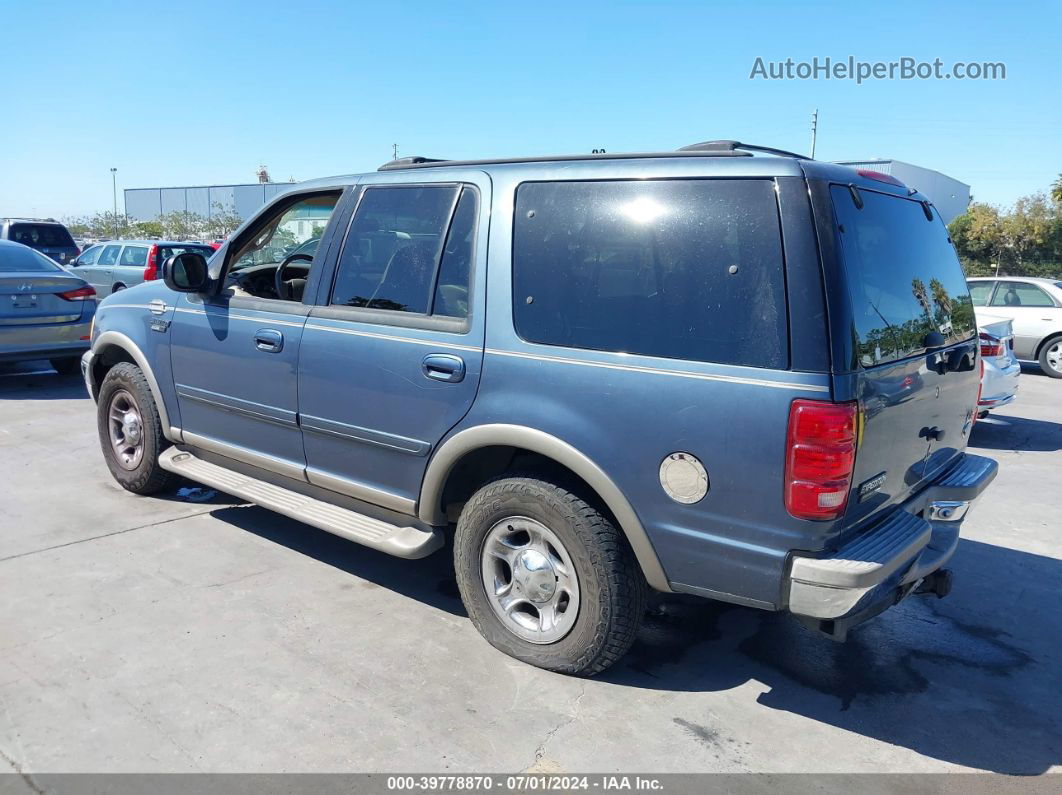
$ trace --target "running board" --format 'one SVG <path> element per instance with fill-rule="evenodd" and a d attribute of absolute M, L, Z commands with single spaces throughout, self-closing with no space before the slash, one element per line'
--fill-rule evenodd
<path fill-rule="evenodd" d="M 415 527 L 394 525 L 213 464 L 175 447 L 170 447 L 159 456 L 159 464 L 164 469 L 334 534 L 388 554 L 407 559 L 423 558 L 443 546 L 444 540 L 441 530 L 425 531 Z"/>

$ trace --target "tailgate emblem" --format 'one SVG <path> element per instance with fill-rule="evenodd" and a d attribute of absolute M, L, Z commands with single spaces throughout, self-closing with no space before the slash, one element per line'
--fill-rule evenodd
<path fill-rule="evenodd" d="M 32 288 L 32 284 L 26 283 L 19 285 L 18 289 L 21 291 L 27 291 Z"/>
<path fill-rule="evenodd" d="M 858 489 L 859 501 L 862 501 L 881 488 L 885 484 L 887 477 L 886 472 L 881 472 L 859 485 Z"/>

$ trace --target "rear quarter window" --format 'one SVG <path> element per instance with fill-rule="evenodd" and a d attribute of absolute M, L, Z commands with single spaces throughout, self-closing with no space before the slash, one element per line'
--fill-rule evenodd
<path fill-rule="evenodd" d="M 927 219 L 921 202 L 864 189 L 858 191 L 864 206 L 858 209 L 847 186 L 833 186 L 831 190 L 852 304 L 858 357 L 865 368 L 924 352 L 931 343 L 948 344 L 971 338 L 975 328 L 973 304 L 964 274 L 946 230 L 935 210 L 931 221 Z"/>
<path fill-rule="evenodd" d="M 513 251 L 514 320 L 517 333 L 525 340 L 540 344 L 779 369 L 788 367 L 788 342 L 782 252 L 774 184 L 769 180 L 645 180 L 639 181 L 524 183 L 517 190 Z"/>

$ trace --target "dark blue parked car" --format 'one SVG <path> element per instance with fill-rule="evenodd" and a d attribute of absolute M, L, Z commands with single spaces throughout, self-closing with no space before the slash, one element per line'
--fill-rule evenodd
<path fill-rule="evenodd" d="M 913 592 L 946 594 L 962 517 L 996 472 L 996 462 L 963 452 L 975 417 L 979 381 L 978 336 L 964 276 L 941 220 L 928 200 L 890 178 L 724 140 L 669 153 L 461 162 L 412 158 L 387 164 L 377 172 L 299 184 L 260 210 L 209 261 L 191 251 L 166 260 L 163 281 L 135 286 L 102 302 L 83 372 L 97 405 L 102 449 L 113 475 L 129 491 L 152 494 L 183 475 L 379 550 L 410 559 L 428 555 L 452 532 L 456 575 L 471 620 L 489 642 L 514 657 L 550 669 L 588 676 L 622 656 L 635 638 L 649 589 L 693 594 L 769 610 L 784 610 L 835 638 Z"/>

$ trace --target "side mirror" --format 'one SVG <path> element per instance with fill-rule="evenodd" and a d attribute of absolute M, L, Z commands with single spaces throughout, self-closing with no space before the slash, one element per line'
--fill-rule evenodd
<path fill-rule="evenodd" d="M 168 288 L 178 292 L 191 293 L 204 292 L 209 284 L 209 278 L 207 260 L 199 253 L 187 251 L 168 258 L 163 264 L 163 279 Z"/>

